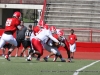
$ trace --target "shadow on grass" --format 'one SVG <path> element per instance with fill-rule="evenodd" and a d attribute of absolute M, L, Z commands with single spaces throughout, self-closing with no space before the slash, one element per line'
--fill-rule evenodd
<path fill-rule="evenodd" d="M 30 61 L 20 62 L 14 62 L 14 61 L 11 63 L 39 63 L 37 62 Z"/>
<path fill-rule="evenodd" d="M 47 60 L 49 61 L 46 63 L 50 62 L 57 63 L 55 62 L 59 63 L 58 62 L 65 63 L 75 63 L 75 61 L 67 62 L 56 61 L 56 62 L 52 61 Z M 40 62 L 46 62 L 44 60 Z"/>

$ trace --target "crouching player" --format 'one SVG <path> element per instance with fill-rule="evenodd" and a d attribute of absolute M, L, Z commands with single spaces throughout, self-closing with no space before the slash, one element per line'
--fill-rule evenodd
<path fill-rule="evenodd" d="M 48 26 L 45 27 L 47 28 L 40 29 L 40 30 L 37 35 L 33 37 L 31 41 L 32 45 L 36 51 L 33 51 L 35 52 L 33 53 L 38 55 L 37 60 L 40 60 L 40 58 L 43 54 L 43 48 L 44 50 L 42 43 L 45 39 L 46 41 L 46 38 L 48 38 L 54 41 L 54 43 L 55 41 L 57 45 L 59 42 L 56 38 L 53 37 L 51 31 L 50 31 Z M 27 59 L 27 60 L 31 59 L 31 57 L 30 55 Z"/>
<path fill-rule="evenodd" d="M 59 46 L 64 46 L 64 44 L 62 43 L 57 44 L 53 41 L 49 39 L 48 39 L 46 43 L 44 43 L 44 48 L 49 52 L 51 53 L 47 56 L 43 58 L 45 59 L 44 60 L 47 62 L 49 57 L 53 56 L 54 54 L 57 58 L 58 56 L 61 60 L 61 62 L 67 62 L 63 59 L 65 58 L 62 58 L 62 56 L 58 49 Z M 57 37 L 58 38 L 55 33 L 56 29 L 56 27 L 52 26 L 50 27 L 50 31 L 54 34 L 56 35 L 54 36 L 58 41 Z"/>
<path fill-rule="evenodd" d="M 57 30 L 58 40 L 63 43 L 64 43 L 65 46 L 63 46 L 67 52 L 68 58 L 68 62 L 71 62 L 70 53 L 69 44 L 67 40 L 64 36 L 64 32 L 62 30 L 58 29 Z M 57 57 L 55 57 L 53 61 L 56 61 Z"/>

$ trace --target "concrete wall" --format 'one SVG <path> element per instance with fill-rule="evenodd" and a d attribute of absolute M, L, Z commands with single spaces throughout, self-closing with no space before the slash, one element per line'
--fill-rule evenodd
<path fill-rule="evenodd" d="M 17 9 L 42 9 L 43 7 L 43 5 L 39 5 L 29 4 L 0 4 L 0 8 L 4 8 Z"/>
<path fill-rule="evenodd" d="M 2 9 L 0 9 L 0 27 L 2 24 Z"/>

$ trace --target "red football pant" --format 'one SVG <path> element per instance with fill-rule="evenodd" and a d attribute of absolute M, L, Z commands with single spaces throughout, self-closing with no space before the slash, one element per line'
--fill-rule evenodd
<path fill-rule="evenodd" d="M 33 48 L 37 51 L 42 55 L 43 55 L 43 47 L 40 40 L 33 38 L 32 40 L 32 44 Z"/>
<path fill-rule="evenodd" d="M 65 45 L 64 49 L 65 48 L 67 52 L 68 58 L 70 58 L 70 53 L 69 42 L 68 43 L 67 39 L 64 40 Z"/>
<path fill-rule="evenodd" d="M 66 38 L 64 41 L 66 49 L 70 50 L 69 45 L 69 43 Z"/>

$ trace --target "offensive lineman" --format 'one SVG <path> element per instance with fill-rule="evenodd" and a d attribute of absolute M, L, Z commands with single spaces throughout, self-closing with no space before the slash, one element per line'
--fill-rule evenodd
<path fill-rule="evenodd" d="M 13 36 L 13 35 L 18 27 L 19 31 L 21 28 L 20 24 L 21 14 L 21 13 L 17 11 L 15 12 L 14 13 L 12 18 L 7 18 L 5 26 L 5 30 L 3 34 L 2 35 L 0 42 L 0 48 L 2 48 L 5 44 L 7 42 L 11 44 L 12 44 L 12 46 L 9 50 L 7 54 L 6 56 L 5 54 L 5 60 L 6 58 L 9 62 L 10 61 L 9 56 L 12 52 L 17 46 L 17 43 L 14 37 Z"/>

